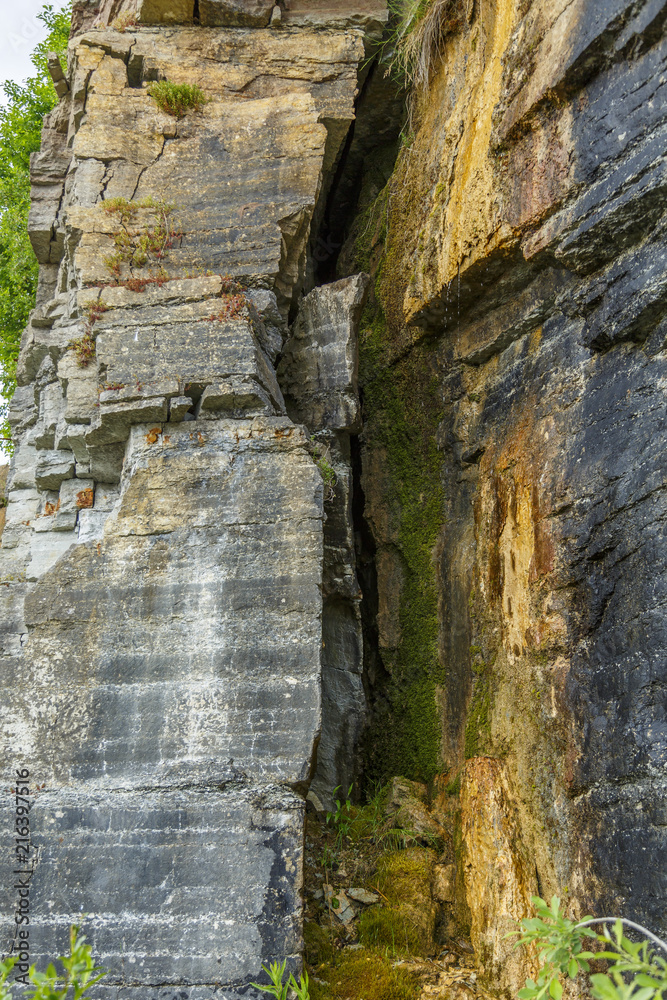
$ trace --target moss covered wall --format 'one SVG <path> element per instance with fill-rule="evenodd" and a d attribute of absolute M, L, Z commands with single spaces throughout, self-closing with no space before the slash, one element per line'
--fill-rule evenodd
<path fill-rule="evenodd" d="M 421 345 L 403 359 L 386 364 L 387 325 L 379 308 L 362 331 L 361 378 L 365 422 L 362 484 L 367 503 L 365 514 L 373 530 L 377 546 L 376 559 L 379 587 L 379 649 L 384 671 L 383 681 L 373 689 L 374 713 L 366 743 L 367 778 L 378 781 L 395 774 L 428 781 L 442 768 L 441 723 L 437 706 L 437 694 L 445 678 L 439 651 L 438 591 L 435 549 L 442 525 L 443 512 L 442 459 L 435 441 L 440 414 L 437 356 L 433 346 Z"/>

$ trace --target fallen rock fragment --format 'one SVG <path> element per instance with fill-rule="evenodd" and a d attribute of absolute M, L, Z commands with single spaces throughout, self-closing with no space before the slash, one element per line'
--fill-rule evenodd
<path fill-rule="evenodd" d="M 366 905 L 371 905 L 379 902 L 380 898 L 378 894 L 363 888 L 351 888 L 346 890 L 347 896 L 356 902 Z"/>

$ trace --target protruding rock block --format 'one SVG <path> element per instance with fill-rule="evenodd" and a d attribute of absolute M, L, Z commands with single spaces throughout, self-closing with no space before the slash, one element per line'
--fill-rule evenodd
<path fill-rule="evenodd" d="M 200 23 L 206 27 L 267 27 L 271 21 L 271 17 L 274 6 L 274 0 L 200 0 L 199 4 L 200 18 Z"/>
<path fill-rule="evenodd" d="M 360 274 L 313 290 L 303 301 L 290 339 L 286 345 L 278 372 L 289 410 L 312 429 L 358 431 L 360 416 L 357 385 L 358 351 L 358 327 L 370 280 L 367 275 Z"/>
<path fill-rule="evenodd" d="M 198 790 L 118 791 L 111 794 L 88 789 L 41 793 L 30 815 L 39 864 L 31 882 L 30 957 L 39 963 L 63 950 L 68 927 L 86 913 L 85 930 L 96 958 L 109 972 L 95 994 L 106 1000 L 134 991 L 151 1000 L 176 992 L 210 997 L 218 984 L 232 982 L 248 997 L 247 984 L 259 978 L 268 953 L 287 957 L 294 968 L 301 948 L 302 903 L 293 875 L 303 865 L 303 800 L 287 788 L 265 790 L 233 784 L 225 789 Z M 17 880 L 3 858 L 0 894 L 0 932 L 8 942 L 12 938 L 14 897 L 9 887 Z M 1 834 L 12 840 L 5 811 Z"/>
<path fill-rule="evenodd" d="M 3 739 L 11 743 L 16 761 L 28 761 L 33 782 L 49 787 L 31 814 L 31 827 L 41 858 L 32 888 L 31 943 L 36 962 L 63 949 L 58 933 L 84 910 L 96 955 L 111 971 L 106 997 L 119 985 L 142 987 L 142 995 L 153 996 L 153 984 L 249 984 L 269 959 L 284 955 L 297 963 L 300 946 L 303 799 L 285 786 L 301 789 L 309 777 L 320 720 L 322 485 L 303 431 L 285 417 L 134 427 L 128 443 L 120 498 L 112 513 L 99 486 L 99 510 L 86 506 L 82 544 L 73 544 L 74 534 L 50 530 L 34 535 L 27 578 L 36 582 L 25 608 L 30 635 L 25 692 L 17 701 L 13 676 L 2 675 L 9 709 L 2 718 Z M 60 495 L 71 514 L 90 499 L 90 482 L 76 481 Z M 14 915 L 4 878 L 0 930 Z M 107 514 L 102 532 L 91 516 Z"/>
<path fill-rule="evenodd" d="M 194 15 L 194 0 L 138 0 L 136 17 L 139 24 L 186 24 L 191 23 Z"/>

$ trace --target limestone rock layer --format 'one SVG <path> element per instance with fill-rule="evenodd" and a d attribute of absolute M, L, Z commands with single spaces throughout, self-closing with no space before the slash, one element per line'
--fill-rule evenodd
<path fill-rule="evenodd" d="M 665 2 L 488 2 L 481 0 L 448 36 L 427 88 L 414 99 L 412 134 L 384 188 L 368 166 L 352 233 L 338 263 L 340 272 L 372 268 L 377 308 L 361 334 L 360 378 L 364 402 L 362 474 L 369 553 L 377 573 L 365 578 L 365 597 L 377 607 L 378 659 L 371 752 L 374 771 L 426 778 L 444 770 L 461 790 L 460 922 L 471 929 L 482 962 L 511 996 L 521 980 L 501 938 L 508 920 L 528 911 L 530 894 L 560 895 L 571 913 L 624 913 L 664 936 L 667 892 L 665 670 L 665 338 L 667 327 L 664 172 L 667 136 Z"/>
<path fill-rule="evenodd" d="M 129 11 L 124 4 L 78 5 L 69 55 L 67 94 L 46 121 L 41 150 L 33 159 L 32 244 L 41 266 L 37 306 L 22 340 L 17 391 L 10 407 L 16 447 L 9 479 L 7 519 L 2 541 L 3 749 L 8 766 L 29 770 L 32 806 L 31 961 L 62 952 L 62 933 L 83 911 L 94 954 L 110 972 L 98 995 L 185 996 L 245 996 L 264 963 L 287 957 L 293 970 L 300 964 L 304 797 L 316 768 L 322 715 L 323 580 L 328 573 L 340 608 L 334 634 L 344 646 L 336 661 L 347 681 L 356 728 L 339 761 L 329 767 L 321 795 L 336 785 L 335 766 L 351 769 L 363 711 L 358 603 L 349 513 L 349 427 L 325 412 L 288 417 L 275 366 L 309 271 L 309 242 L 351 122 L 368 33 L 386 20 L 384 9 L 307 22 L 272 28 L 261 4 L 201 3 L 199 24 L 193 24 L 193 4 L 155 1 Z M 327 349 L 347 360 L 319 392 L 357 419 L 356 342 L 359 308 L 349 313 L 344 282 L 328 296 L 335 320 L 304 362 L 304 377 Z M 325 554 L 323 477 L 311 439 L 318 432 L 336 438 L 339 500 Z M 201 88 L 203 103 L 178 117 L 163 109 L 149 91 L 159 81 Z M 4 942 L 14 937 L 12 873 L 5 864 L 0 925 Z M 4 816 L 4 834 L 11 839 L 13 818 Z M 10 692 L 18 675 L 24 679 L 19 696 Z M 359 307 L 368 278 L 357 281 Z M 350 671 L 344 654 L 357 643 Z"/>

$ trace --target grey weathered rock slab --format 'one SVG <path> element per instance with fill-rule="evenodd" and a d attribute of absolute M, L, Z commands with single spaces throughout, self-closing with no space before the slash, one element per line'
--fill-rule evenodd
<path fill-rule="evenodd" d="M 233 785 L 227 789 L 94 793 L 71 789 L 41 793 L 32 808 L 31 821 L 39 861 L 31 883 L 30 955 L 40 965 L 62 950 L 68 925 L 79 921 L 82 910 L 86 913 L 86 933 L 98 961 L 109 970 L 103 985 L 110 993 L 114 986 L 140 987 L 143 996 L 150 985 L 210 985 L 230 982 L 246 984 L 259 977 L 265 949 L 295 960 L 301 947 L 301 900 L 292 874 L 302 865 L 303 800 L 293 792 Z M 10 865 L 3 860 L 0 930 L 4 940 L 11 940 L 14 903 Z M 5 812 L 2 834 L 12 839 Z M 282 919 L 275 922 L 276 907 Z"/>
<path fill-rule="evenodd" d="M 312 429 L 358 430 L 360 417 L 357 384 L 358 352 L 358 327 L 370 280 L 367 275 L 357 275 L 313 290 L 302 302 L 292 335 L 285 347 L 278 371 L 279 378 L 290 409 Z"/>
<path fill-rule="evenodd" d="M 106 522 L 102 548 L 78 545 L 43 579 L 28 600 L 25 614 L 33 632 L 29 643 L 31 710 L 16 703 L 16 718 L 23 718 L 13 737 L 17 752 L 23 747 L 50 786 L 77 780 L 116 787 L 222 782 L 244 773 L 249 778 L 297 783 L 307 779 L 320 716 L 321 576 L 321 480 L 305 446 L 304 434 L 283 417 L 251 420 L 177 424 L 155 436 L 149 424 L 132 430 L 125 463 L 120 503 Z M 33 563 L 63 548 L 62 535 L 37 535 Z M 55 760 L 40 736 L 42 721 L 55 710 L 52 734 L 60 750 Z M 67 671 L 54 677 L 51 665 L 67 635 Z"/>

